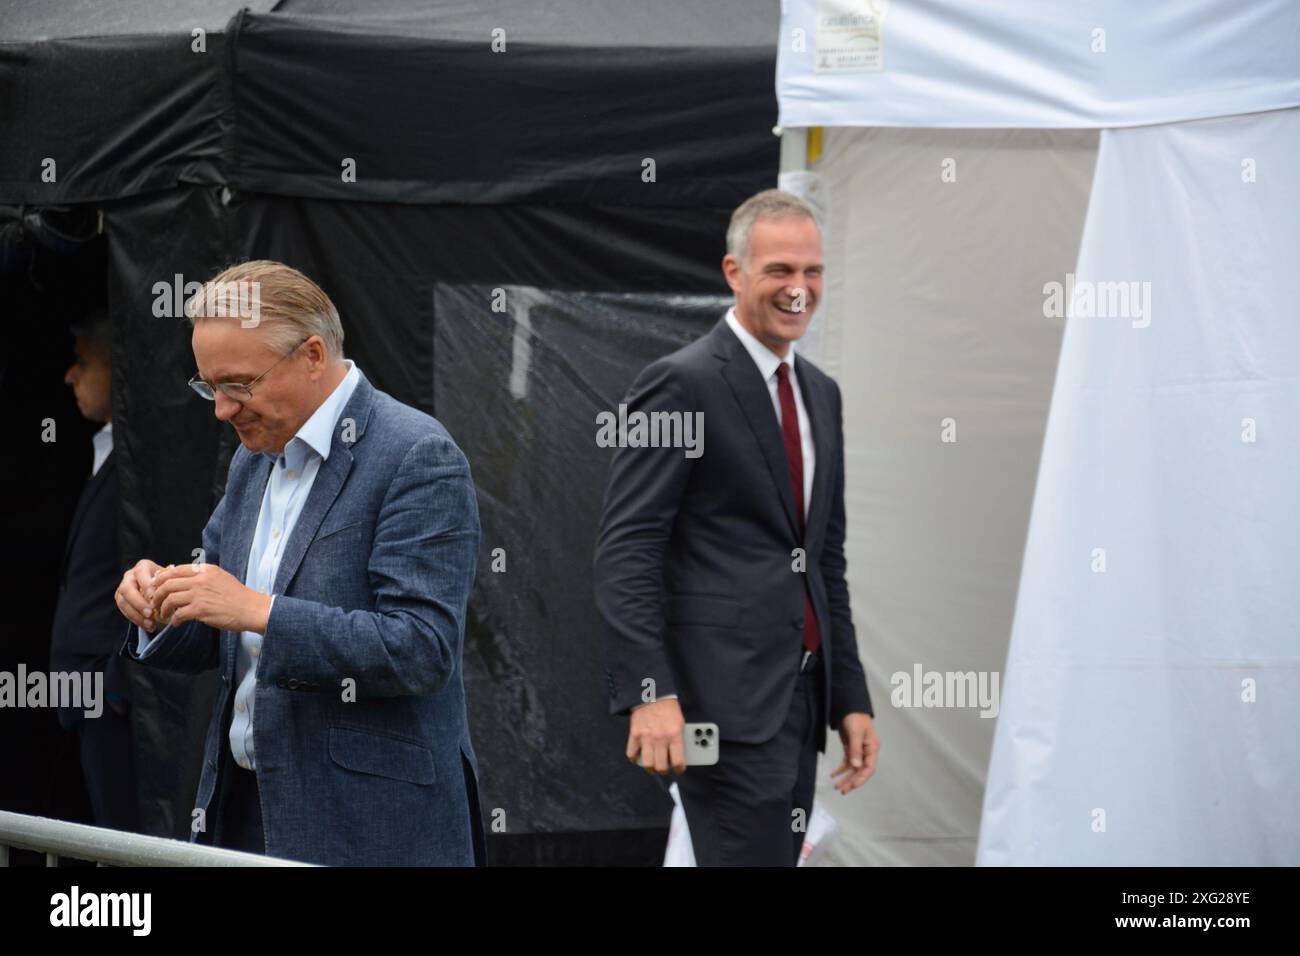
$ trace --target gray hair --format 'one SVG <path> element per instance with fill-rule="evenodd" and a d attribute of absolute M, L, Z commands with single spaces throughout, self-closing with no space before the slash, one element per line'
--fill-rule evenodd
<path fill-rule="evenodd" d="M 737 259 L 743 267 L 748 267 L 750 234 L 755 223 L 760 219 L 776 220 L 806 217 L 816 222 L 815 214 L 807 203 L 793 194 L 777 189 L 770 189 L 758 193 L 743 202 L 732 214 L 726 237 L 727 253 Z"/>
<path fill-rule="evenodd" d="M 232 265 L 204 285 L 204 291 L 192 297 L 185 310 L 191 324 L 221 316 L 233 316 L 237 310 L 228 307 L 237 300 L 239 305 L 247 305 L 244 290 L 256 290 L 257 328 L 266 344 L 275 352 L 286 354 L 312 335 L 320 335 L 331 362 L 343 360 L 343 332 L 337 308 L 324 291 L 304 274 L 282 263 L 266 260 L 255 260 Z"/>

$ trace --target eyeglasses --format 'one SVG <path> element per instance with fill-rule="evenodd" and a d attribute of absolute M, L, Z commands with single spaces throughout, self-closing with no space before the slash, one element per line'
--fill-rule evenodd
<path fill-rule="evenodd" d="M 312 336 L 308 336 L 253 381 L 246 384 L 225 382 L 216 384 L 215 388 L 219 389 L 230 398 L 241 403 L 249 401 L 252 397 L 252 387 L 256 384 L 278 365 L 297 351 Z M 205 381 L 197 373 L 189 380 L 188 385 L 199 395 L 209 401 L 215 401 L 215 394 L 214 387 Z"/>

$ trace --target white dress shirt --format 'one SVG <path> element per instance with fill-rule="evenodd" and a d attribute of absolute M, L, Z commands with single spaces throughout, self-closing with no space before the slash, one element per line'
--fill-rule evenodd
<path fill-rule="evenodd" d="M 779 427 L 783 426 L 778 389 L 777 368 L 784 361 L 789 367 L 789 378 L 795 401 L 802 451 L 804 514 L 806 518 L 810 510 L 815 464 L 815 448 L 810 421 L 798 382 L 793 344 L 784 359 L 780 358 L 741 325 L 737 318 L 733 307 L 726 313 L 726 321 L 734 333 L 738 336 L 755 363 L 764 379 L 773 403 Z"/>
<path fill-rule="evenodd" d="M 92 469 L 92 476 L 97 473 L 113 449 L 112 424 L 108 421 L 93 437 L 94 455 Z"/>
<path fill-rule="evenodd" d="M 270 595 L 287 541 L 302 511 L 322 462 L 329 456 L 334 432 L 346 404 L 359 382 L 360 374 L 352 360 L 345 360 L 348 371 L 335 389 L 307 420 L 279 455 L 260 453 L 274 463 L 264 494 L 249 554 L 244 585 L 260 593 Z M 231 750 L 238 766 L 256 771 L 253 731 L 257 663 L 264 635 L 245 630 L 241 634 L 236 663 L 234 711 L 229 732 Z M 145 657 L 150 644 L 164 633 L 167 627 L 153 637 L 140 627 L 139 656 Z"/>

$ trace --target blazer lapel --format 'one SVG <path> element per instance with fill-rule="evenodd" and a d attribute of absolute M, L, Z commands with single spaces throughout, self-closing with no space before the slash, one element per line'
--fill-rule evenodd
<path fill-rule="evenodd" d="M 736 398 L 757 440 L 776 487 L 792 533 L 798 538 L 798 529 L 788 462 L 781 433 L 768 389 L 757 367 L 734 334 L 723 319 L 714 330 L 715 344 L 719 345 L 724 363 L 721 372 Z"/>
<path fill-rule="evenodd" d="M 815 538 L 824 530 L 834 462 L 833 436 L 836 425 L 831 419 L 831 404 L 824 388 L 814 384 L 813 375 L 796 372 L 813 433 L 813 439 L 816 455 L 811 500 L 806 525 L 807 530 L 805 543 L 811 550 Z M 806 370 L 808 364 L 800 359 Z"/>
<path fill-rule="evenodd" d="M 334 504 L 353 465 L 354 457 L 351 445 L 342 438 L 342 428 L 336 427 L 333 432 L 330 454 L 321 464 L 306 502 L 287 543 L 279 565 L 272 593 L 283 594 L 300 565 L 324 518 Z M 340 417 L 340 422 L 351 418 L 356 424 L 355 445 L 360 443 L 374 400 L 374 390 L 363 374 Z"/>
<path fill-rule="evenodd" d="M 329 457 L 322 462 L 306 502 L 287 543 L 279 565 L 272 593 L 283 594 L 288 583 L 296 572 L 325 515 L 333 505 L 352 466 L 353 456 L 346 446 L 341 446 L 336 431 Z"/>
<path fill-rule="evenodd" d="M 246 580 L 249 553 L 264 495 L 274 462 L 264 455 L 258 454 L 251 465 L 246 494 L 231 539 L 228 553 L 223 531 L 221 549 L 224 553 L 220 557 L 225 569 L 242 583 Z"/>

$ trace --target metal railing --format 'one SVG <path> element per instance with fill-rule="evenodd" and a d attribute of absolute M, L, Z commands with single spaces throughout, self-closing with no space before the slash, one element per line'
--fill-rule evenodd
<path fill-rule="evenodd" d="M 244 852 L 193 844 L 178 840 L 137 834 L 59 820 L 4 811 L 0 811 L 0 866 L 8 866 L 11 848 L 45 853 L 47 866 L 57 866 L 60 856 L 96 863 L 102 866 L 304 866 L 313 865 Z"/>

